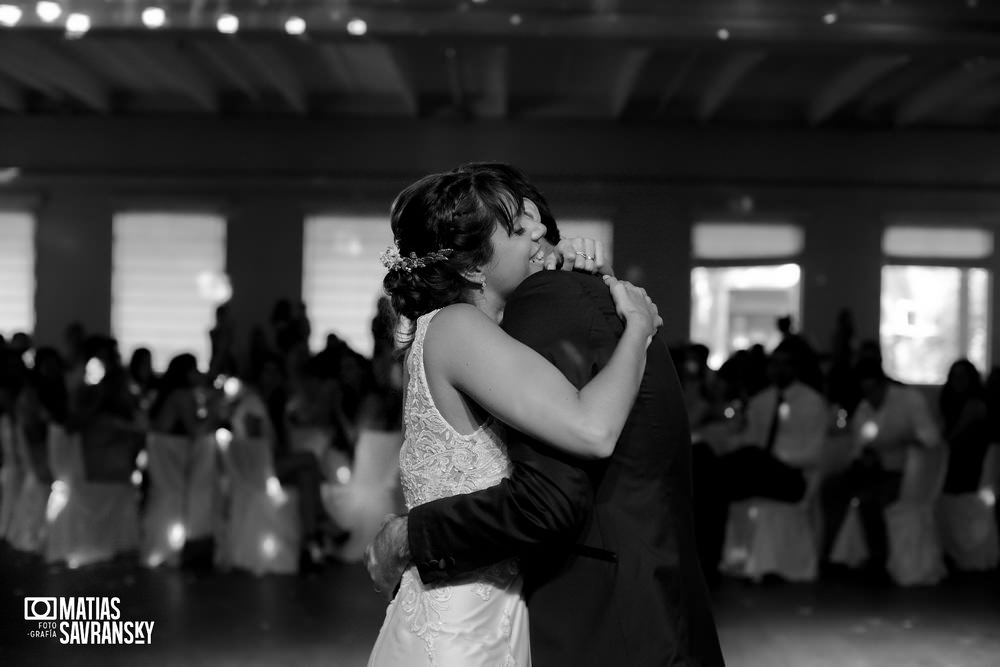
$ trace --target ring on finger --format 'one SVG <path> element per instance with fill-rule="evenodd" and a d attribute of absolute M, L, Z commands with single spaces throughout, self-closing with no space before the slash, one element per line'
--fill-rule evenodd
<path fill-rule="evenodd" d="M 588 254 L 582 251 L 576 251 L 575 254 L 582 257 L 586 260 L 591 260 L 591 261 L 595 260 L 595 256 L 591 255 Z"/>

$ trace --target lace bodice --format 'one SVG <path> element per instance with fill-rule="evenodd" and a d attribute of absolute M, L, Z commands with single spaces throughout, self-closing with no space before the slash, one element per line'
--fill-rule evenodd
<path fill-rule="evenodd" d="M 407 509 L 440 498 L 475 491 L 495 485 L 510 473 L 510 462 L 506 451 L 502 424 L 491 418 L 473 433 L 461 435 L 448 423 L 438 410 L 430 393 L 423 360 L 424 340 L 429 323 L 438 310 L 418 317 L 411 349 L 405 361 L 409 379 L 406 389 L 404 412 L 404 440 L 400 452 L 400 475 Z"/>
<path fill-rule="evenodd" d="M 521 593 L 522 582 L 516 560 L 510 559 L 456 577 L 447 583 L 423 584 L 415 566 L 411 566 L 403 573 L 396 596 L 391 603 L 369 660 L 369 667 L 531 667 L 527 609 Z M 436 499 L 483 489 L 499 483 L 511 471 L 501 425 L 492 418 L 470 434 L 459 434 L 439 412 L 430 393 L 423 358 L 426 331 L 437 310 L 418 318 L 411 348 L 405 362 L 408 375 L 404 408 L 404 439 L 400 452 L 400 474 L 407 510 Z"/>

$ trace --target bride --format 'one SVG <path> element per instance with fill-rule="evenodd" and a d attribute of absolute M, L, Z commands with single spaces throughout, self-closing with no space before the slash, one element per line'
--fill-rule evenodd
<path fill-rule="evenodd" d="M 611 455 L 636 396 L 645 365 L 646 347 L 662 321 L 644 290 L 609 276 L 604 278 L 626 328 L 608 364 L 580 391 L 542 356 L 509 336 L 498 326 L 507 299 L 523 279 L 540 267 L 547 253 L 539 211 L 518 182 L 505 173 L 460 171 L 426 176 L 404 190 L 392 205 L 391 222 L 396 244 L 381 256 L 388 271 L 383 284 L 401 321 L 396 342 L 405 353 L 404 441 L 400 454 L 401 478 L 407 509 L 441 497 L 478 490 L 496 484 L 510 472 L 503 436 L 505 424 L 580 458 L 601 458 Z M 517 561 L 506 561 L 444 585 L 424 585 L 413 566 L 404 573 L 369 659 L 370 667 L 502 665 L 530 665 L 527 610 L 522 596 Z"/>

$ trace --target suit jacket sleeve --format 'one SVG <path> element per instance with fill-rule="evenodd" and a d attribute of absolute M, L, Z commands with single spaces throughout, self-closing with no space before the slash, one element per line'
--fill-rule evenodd
<path fill-rule="evenodd" d="M 573 544 L 593 505 L 593 488 L 584 463 L 512 429 L 508 431 L 507 446 L 512 465 L 512 474 L 498 485 L 480 491 L 440 499 L 412 508 L 408 519 L 409 547 L 424 583 L 446 580 L 513 556 L 524 556 L 540 545 Z M 508 303 L 503 324 L 508 333 L 538 351 L 565 374 L 579 389 L 590 380 L 597 368 L 587 340 L 596 312 L 577 281 L 594 277 L 558 272 L 548 272 L 534 275 L 522 284 Z"/>

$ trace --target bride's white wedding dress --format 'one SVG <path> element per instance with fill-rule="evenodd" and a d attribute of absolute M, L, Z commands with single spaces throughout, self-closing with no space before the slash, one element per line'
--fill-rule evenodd
<path fill-rule="evenodd" d="M 477 666 L 518 667 L 530 665 L 527 609 L 521 595 L 522 581 L 516 561 L 505 561 L 445 585 L 424 585 L 414 565 L 404 572 L 396 598 L 391 602 L 368 663 L 370 667 L 473 667 Z M 474 491 L 494 485 L 509 474 L 510 464 L 504 443 L 502 426 L 492 419 L 471 434 L 459 434 L 438 411 L 428 389 L 423 360 L 423 346 L 428 324 L 437 311 L 418 317 L 413 343 L 405 362 L 409 377 L 404 408 L 404 441 L 400 454 L 401 481 L 407 509 L 443 497 Z"/>

